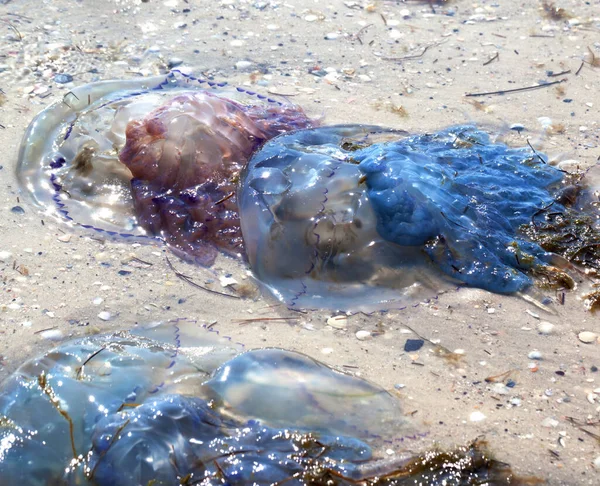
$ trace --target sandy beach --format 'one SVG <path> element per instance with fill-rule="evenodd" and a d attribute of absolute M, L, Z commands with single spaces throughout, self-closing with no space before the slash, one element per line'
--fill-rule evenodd
<path fill-rule="evenodd" d="M 443 293 L 436 299 L 402 310 L 370 315 L 356 314 L 328 326 L 329 312 L 294 313 L 265 296 L 232 300 L 194 287 L 177 277 L 174 268 L 200 284 L 222 291 L 218 276 L 231 274 L 238 284 L 252 285 L 245 266 L 224 256 L 209 270 L 177 259 L 166 247 L 108 239 L 70 225 L 39 208 L 17 179 L 17 158 L 22 137 L 33 116 L 77 86 L 99 80 L 128 79 L 167 73 L 171 68 L 188 69 L 207 78 L 286 98 L 327 124 L 356 123 L 374 124 L 420 133 L 471 122 L 499 133 L 513 146 L 530 143 L 567 171 L 588 168 L 600 161 L 600 0 L 552 2 L 495 0 L 476 2 L 365 1 L 143 0 L 0 0 L 0 141 L 3 148 L 0 163 L 0 380 L 6 378 L 25 360 L 69 338 L 130 328 L 134 325 L 185 317 L 207 323 L 250 348 L 277 347 L 300 351 L 343 371 L 371 380 L 399 395 L 405 411 L 426 437 L 406 446 L 411 450 L 464 445 L 484 436 L 495 458 L 509 463 L 519 475 L 540 477 L 552 485 L 591 485 L 600 483 L 600 318 L 586 310 L 577 289 L 553 297 L 554 302 L 545 310 L 517 296 L 504 296 L 472 288 Z M 404 352 L 405 340 L 423 337 L 427 343 L 417 352 Z M 463 357 L 457 360 L 443 359 L 436 344 Z M 597 334 L 585 344 L 579 337 L 583 330 Z"/>

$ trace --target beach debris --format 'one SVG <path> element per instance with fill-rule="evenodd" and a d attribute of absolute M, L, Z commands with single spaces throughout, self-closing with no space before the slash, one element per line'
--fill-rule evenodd
<path fill-rule="evenodd" d="M 473 411 L 469 416 L 469 420 L 472 422 L 480 422 L 486 419 L 487 418 L 485 414 L 484 414 L 480 411 Z"/>
<path fill-rule="evenodd" d="M 417 351 L 422 348 L 424 344 L 424 340 L 420 339 L 407 339 L 404 346 L 404 351 L 407 352 L 412 352 Z"/>
<path fill-rule="evenodd" d="M 545 335 L 550 335 L 555 333 L 555 325 L 547 321 L 540 321 L 537 326 L 537 329 L 540 334 Z"/>
<path fill-rule="evenodd" d="M 371 332 L 364 330 L 358 330 L 355 335 L 357 339 L 361 341 L 365 341 L 371 339 L 373 336 Z"/>
<path fill-rule="evenodd" d="M 589 331 L 583 331 L 578 334 L 578 339 L 582 342 L 588 344 L 593 343 L 597 340 L 598 336 L 596 333 Z"/>
<path fill-rule="evenodd" d="M 337 316 L 332 316 L 327 319 L 327 325 L 334 328 L 339 329 L 345 329 L 347 326 L 348 320 L 346 315 L 335 315 Z"/>

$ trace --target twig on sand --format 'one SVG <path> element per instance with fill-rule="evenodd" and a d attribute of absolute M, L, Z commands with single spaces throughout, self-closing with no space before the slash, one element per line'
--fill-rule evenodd
<path fill-rule="evenodd" d="M 467 93 L 463 96 L 470 97 L 474 97 L 492 95 L 502 95 L 510 93 L 520 92 L 539 89 L 562 83 L 568 80 L 566 78 L 548 83 L 544 83 L 536 85 L 518 88 L 488 92 L 471 93 Z"/>
<path fill-rule="evenodd" d="M 233 321 L 240 325 L 252 323 L 256 322 L 269 321 L 291 321 L 300 319 L 297 317 L 257 317 L 259 318 L 240 319 Z"/>
<path fill-rule="evenodd" d="M 499 60 L 499 54 L 497 51 L 494 56 L 487 61 L 483 63 L 483 66 L 486 66 L 493 62 L 495 60 Z"/>
<path fill-rule="evenodd" d="M 167 256 L 166 260 L 170 269 L 174 272 L 177 277 L 192 286 L 210 293 L 230 298 L 236 299 L 240 299 L 241 297 L 234 295 L 222 292 L 217 291 L 201 285 L 195 282 L 191 277 L 184 274 L 175 269 L 175 268 Z"/>
<path fill-rule="evenodd" d="M 382 60 L 393 61 L 402 61 L 419 59 L 423 57 L 424 55 L 430 48 L 438 46 L 446 42 L 448 40 L 444 38 L 444 40 L 427 45 L 423 49 L 421 53 L 417 54 L 400 57 L 381 57 Z"/>

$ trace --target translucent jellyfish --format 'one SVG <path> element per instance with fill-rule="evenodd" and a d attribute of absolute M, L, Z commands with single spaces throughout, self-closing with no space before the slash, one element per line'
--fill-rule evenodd
<path fill-rule="evenodd" d="M 355 311 L 402 306 L 434 295 L 442 288 L 461 283 L 501 293 L 530 292 L 535 276 L 552 285 L 572 285 L 573 280 L 562 270 L 569 265 L 561 256 L 548 252 L 528 237 L 524 229 L 542 208 L 565 209 L 557 197 L 564 184 L 564 174 L 528 148 L 516 149 L 492 142 L 487 134 L 471 126 L 458 126 L 435 133 L 410 137 L 377 127 L 355 126 L 334 126 L 296 132 L 281 136 L 265 144 L 251 160 L 245 173 L 239 197 L 243 233 L 249 261 L 256 276 L 275 296 L 293 308 L 328 308 Z"/>
<path fill-rule="evenodd" d="M 300 430 L 321 431 L 370 439 L 387 435 L 390 430 L 404 430 L 408 436 L 411 427 L 404 418 L 397 400 L 386 391 L 375 385 L 338 372 L 307 356 L 278 349 L 266 349 L 247 352 L 229 361 L 219 368 L 205 384 L 207 396 L 211 397 L 217 410 L 222 414 L 243 421 L 254 419 L 273 427 L 289 427 L 290 423 Z"/>
<path fill-rule="evenodd" d="M 192 474 L 217 480 L 220 473 L 238 479 L 230 484 L 246 484 L 250 473 L 261 484 L 270 484 L 301 472 L 323 467 L 348 475 L 361 463 L 371 459 L 371 446 L 419 435 L 403 415 L 398 399 L 372 384 L 335 371 L 303 355 L 283 350 L 255 350 L 238 355 L 243 347 L 191 321 L 179 320 L 156 326 L 69 342 L 23 365 L 0 389 L 0 477 L 9 484 L 42 485 L 53 483 L 110 485 L 121 484 L 179 484 L 172 479 Z M 306 455 L 297 454 L 300 446 Z"/>
<path fill-rule="evenodd" d="M 65 96 L 63 101 L 49 106 L 31 123 L 22 144 L 18 169 L 21 182 L 46 211 L 59 214 L 68 220 L 111 236 L 150 238 L 159 237 L 171 245 L 174 250 L 205 265 L 211 265 L 220 250 L 234 255 L 243 251 L 235 191 L 239 172 L 255 149 L 266 140 L 285 131 L 309 127 L 312 123 L 300 108 L 242 89 L 230 89 L 218 84 L 174 72 L 166 76 L 132 81 L 106 81 L 76 88 Z"/>

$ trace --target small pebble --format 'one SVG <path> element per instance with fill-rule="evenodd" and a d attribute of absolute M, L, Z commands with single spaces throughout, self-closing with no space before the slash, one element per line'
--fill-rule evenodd
<path fill-rule="evenodd" d="M 594 459 L 593 463 L 594 467 L 600 471 L 600 456 L 598 456 Z"/>
<path fill-rule="evenodd" d="M 230 285 L 234 285 L 238 283 L 237 280 L 230 276 L 220 276 L 219 279 L 220 283 L 222 287 L 226 287 Z"/>
<path fill-rule="evenodd" d="M 50 329 L 52 330 L 47 330 L 40 333 L 39 334 L 42 338 L 50 340 L 55 341 L 59 340 L 63 338 L 63 333 L 61 330 L 57 329 Z"/>
<path fill-rule="evenodd" d="M 536 350 L 532 351 L 528 354 L 528 359 L 535 360 L 542 360 L 542 353 Z"/>
<path fill-rule="evenodd" d="M 67 243 L 70 241 L 71 237 L 71 235 L 69 234 L 64 234 L 60 236 L 56 239 L 59 241 Z"/>
<path fill-rule="evenodd" d="M 371 339 L 372 336 L 370 332 L 368 331 L 362 330 L 358 330 L 360 331 L 356 332 L 356 338 L 361 341 L 363 341 Z"/>
<path fill-rule="evenodd" d="M 11 208 L 11 212 L 15 213 L 16 214 L 23 214 L 25 213 L 24 209 L 20 206 L 15 206 Z"/>
<path fill-rule="evenodd" d="M 554 428 L 558 426 L 559 425 L 559 421 L 553 418 L 549 417 L 547 417 L 541 422 L 542 427 L 549 428 Z"/>
<path fill-rule="evenodd" d="M 478 422 L 482 421 L 486 419 L 486 417 L 483 413 L 479 411 L 475 411 L 470 414 L 469 420 L 472 422 Z"/>
<path fill-rule="evenodd" d="M 554 328 L 555 328 L 554 324 L 551 323 L 547 321 L 542 321 L 538 324 L 537 328 L 538 332 L 543 335 L 550 335 L 554 333 Z"/>
<path fill-rule="evenodd" d="M 249 61 L 241 60 L 243 61 L 237 61 L 235 65 L 236 69 L 240 69 L 241 70 L 249 68 L 253 63 Z"/>
<path fill-rule="evenodd" d="M 510 391 L 510 389 L 503 383 L 494 383 L 492 386 L 491 391 L 496 394 L 501 395 L 507 395 Z"/>
<path fill-rule="evenodd" d="M 104 299 L 100 297 L 96 297 L 98 298 L 93 299 L 93 304 L 96 305 L 100 305 L 104 300 Z"/>
<path fill-rule="evenodd" d="M 407 352 L 412 352 L 417 351 L 422 348 L 424 344 L 424 340 L 420 339 L 407 339 L 407 340 L 404 346 L 404 351 Z"/>
<path fill-rule="evenodd" d="M 69 83 L 73 81 L 73 77 L 71 75 L 67 74 L 58 74 L 54 77 L 54 81 L 58 84 L 64 84 Z"/>
<path fill-rule="evenodd" d="M 581 342 L 589 344 L 589 343 L 593 343 L 597 338 L 598 337 L 596 333 L 589 331 L 584 331 L 579 333 L 578 337 Z"/>
<path fill-rule="evenodd" d="M 179 66 L 182 64 L 183 64 L 183 60 L 179 58 L 173 57 L 168 60 L 168 65 L 169 69 Z"/>
<path fill-rule="evenodd" d="M 0 261 L 5 262 L 11 258 L 12 257 L 12 253 L 8 251 L 0 251 Z"/>
<path fill-rule="evenodd" d="M 104 321 L 106 321 L 110 320 L 111 316 L 111 314 L 110 313 L 106 311 L 103 311 L 98 314 L 98 318 L 99 318 Z"/>

